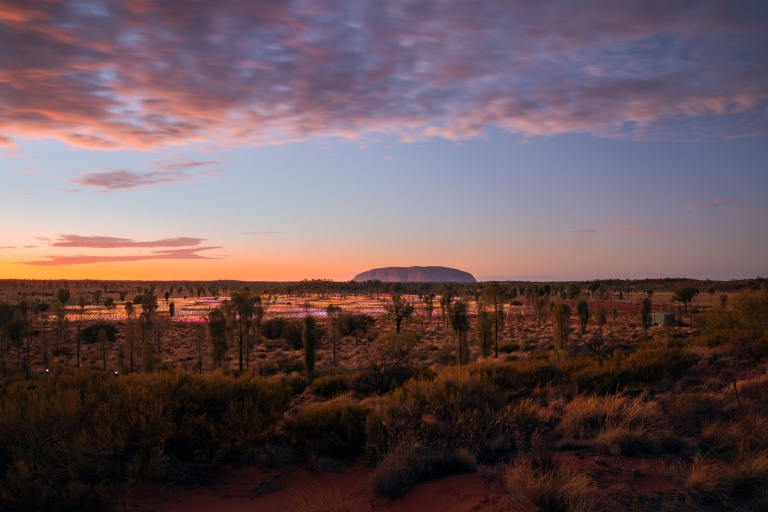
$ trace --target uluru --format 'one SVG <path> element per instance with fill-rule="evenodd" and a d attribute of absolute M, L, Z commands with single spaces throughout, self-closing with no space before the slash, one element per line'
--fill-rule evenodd
<path fill-rule="evenodd" d="M 467 272 L 456 269 L 438 266 L 413 266 L 411 267 L 388 267 L 373 269 L 359 274 L 354 277 L 353 281 L 360 282 L 374 280 L 378 280 L 384 282 L 452 282 L 473 283 L 477 282 L 473 275 Z"/>

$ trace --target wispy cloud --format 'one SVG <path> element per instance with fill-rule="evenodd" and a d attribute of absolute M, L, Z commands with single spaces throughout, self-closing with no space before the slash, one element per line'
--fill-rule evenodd
<path fill-rule="evenodd" d="M 11 246 L 4 246 L 0 247 L 0 249 L 16 249 L 19 247 Z"/>
<path fill-rule="evenodd" d="M 621 225 L 616 225 L 603 229 L 583 229 L 569 230 L 570 233 L 596 233 L 600 232 L 613 233 L 636 234 L 643 235 L 657 235 L 661 234 L 657 231 L 647 228 L 630 224 L 619 224 Z"/>
<path fill-rule="evenodd" d="M 690 205 L 685 208 L 688 211 L 692 211 L 702 209 L 706 209 L 715 208 L 727 204 L 740 200 L 744 198 L 744 196 L 740 196 L 738 197 L 734 197 L 722 199 L 718 198 L 709 203 L 704 204 Z"/>
<path fill-rule="evenodd" d="M 218 258 L 197 254 L 201 251 L 222 248 L 220 247 L 204 247 L 177 249 L 172 249 L 160 251 L 155 251 L 149 254 L 135 255 L 102 256 L 100 255 L 85 255 L 67 256 L 55 255 L 47 256 L 45 260 L 30 261 L 22 262 L 26 265 L 41 266 L 63 266 L 118 262 L 133 262 L 151 260 L 203 260 L 218 259 Z"/>
<path fill-rule="evenodd" d="M 78 189 L 67 189 L 59 188 L 58 190 L 63 193 L 72 194 L 80 193 L 82 191 Z"/>
<path fill-rule="evenodd" d="M 58 239 L 52 241 L 49 245 L 55 247 L 84 248 L 116 249 L 127 248 L 149 248 L 172 247 L 190 247 L 199 245 L 204 239 L 188 237 L 180 237 L 150 241 L 136 241 L 132 239 L 100 236 L 60 235 Z"/>
<path fill-rule="evenodd" d="M 94 187 L 99 189 L 103 192 L 109 192 L 119 190 L 129 191 L 141 186 L 146 187 L 151 187 L 158 184 L 176 183 L 182 181 L 192 179 L 194 176 L 188 173 L 176 171 L 155 171 L 139 173 L 124 169 L 99 173 L 88 173 L 77 179 L 70 181 L 75 184 L 88 187 Z"/>
<path fill-rule="evenodd" d="M 724 16 L 722 3 L 712 0 L 683 0 L 659 6 L 651 0 L 569 2 L 478 2 L 474 0 L 361 2 L 357 0 L 284 2 L 233 0 L 200 0 L 186 6 L 181 19 L 176 4 L 96 1 L 93 8 L 83 8 L 80 2 L 17 2 L 12 11 L 0 9 L 5 44 L 0 72 L 4 99 L 0 127 L 0 146 L 13 146 L 12 138 L 54 137 L 71 145 L 98 148 L 150 148 L 193 141 L 243 145 L 270 144 L 319 136 L 358 138 L 374 133 L 395 134 L 412 141 L 433 137 L 461 140 L 499 129 L 529 137 L 579 131 L 607 137 L 678 138 L 729 137 L 766 134 L 765 111 L 768 95 L 765 50 L 768 46 L 765 1 L 742 2 Z M 169 178 L 159 175 L 137 178 L 139 184 L 153 184 Z M 89 186 L 111 186 L 112 180 L 84 177 Z M 164 171 L 189 170 L 178 166 Z"/>
<path fill-rule="evenodd" d="M 628 234 L 649 235 L 659 235 L 660 233 L 655 230 L 643 227 L 630 224 L 622 224 L 613 226 L 608 230 L 615 232 Z"/>
<path fill-rule="evenodd" d="M 276 231 L 266 231 L 260 232 L 252 231 L 250 232 L 243 232 L 244 235 L 262 235 L 277 234 L 281 232 Z"/>

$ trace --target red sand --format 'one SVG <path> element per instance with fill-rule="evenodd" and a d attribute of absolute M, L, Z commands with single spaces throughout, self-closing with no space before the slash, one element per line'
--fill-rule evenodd
<path fill-rule="evenodd" d="M 486 482 L 478 473 L 458 475 L 414 486 L 393 501 L 374 496 L 369 484 L 370 470 L 363 468 L 347 468 L 340 473 L 330 472 L 313 473 L 305 469 L 300 469 L 283 474 L 277 478 L 279 489 L 252 497 L 261 482 L 274 478 L 281 470 L 244 467 L 237 469 L 226 468 L 221 474 L 218 485 L 211 487 L 162 486 L 145 484 L 135 487 L 126 499 L 133 511 L 142 512 L 286 511 L 292 510 L 291 501 L 300 493 L 310 494 L 325 490 L 338 491 L 341 495 L 352 497 L 357 511 L 376 509 L 424 512 L 428 510 L 439 510 L 443 512 L 467 512 L 488 498 L 498 497 L 502 494 L 501 486 Z"/>

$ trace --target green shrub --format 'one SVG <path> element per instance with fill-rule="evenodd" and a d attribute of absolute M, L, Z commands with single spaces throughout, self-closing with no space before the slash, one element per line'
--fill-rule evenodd
<path fill-rule="evenodd" d="M 339 374 L 335 375 L 329 375 L 316 378 L 312 383 L 312 390 L 315 395 L 327 398 L 331 398 L 347 391 L 350 389 L 350 377 L 345 374 Z"/>
<path fill-rule="evenodd" d="M 346 400 L 308 406 L 286 420 L 283 427 L 286 438 L 294 445 L 308 452 L 316 452 L 324 455 L 342 457 L 354 457 L 361 454 L 365 448 L 366 442 L 366 421 L 370 409 L 360 404 Z"/>

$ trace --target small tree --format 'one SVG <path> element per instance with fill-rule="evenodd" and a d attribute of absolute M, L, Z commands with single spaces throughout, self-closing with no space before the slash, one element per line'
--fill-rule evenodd
<path fill-rule="evenodd" d="M 487 358 L 489 355 L 493 335 L 492 331 L 493 325 L 489 312 L 482 308 L 478 313 L 475 328 L 477 338 L 482 357 Z"/>
<path fill-rule="evenodd" d="M 641 305 L 639 312 L 640 321 L 644 331 L 644 338 L 647 338 L 647 332 L 650 325 L 651 304 L 651 300 L 647 297 L 642 300 Z"/>
<path fill-rule="evenodd" d="M 601 305 L 597 310 L 595 316 L 595 320 L 597 324 L 599 332 L 599 337 L 602 338 L 603 336 L 603 328 L 607 321 L 607 315 L 606 310 Z"/>
<path fill-rule="evenodd" d="M 326 309 L 326 312 L 331 324 L 332 330 L 333 356 L 333 365 L 336 365 L 336 340 L 335 333 L 337 324 L 339 318 L 342 313 L 342 308 L 336 306 L 332 304 L 329 304 Z"/>
<path fill-rule="evenodd" d="M 687 315 L 687 304 L 692 302 L 695 296 L 699 294 L 699 289 L 691 287 L 682 287 L 674 290 L 672 299 L 673 301 L 682 302 L 684 307 L 684 311 Z"/>
<path fill-rule="evenodd" d="M 255 299 L 248 288 L 244 288 L 239 291 L 233 292 L 229 300 L 222 303 L 222 309 L 230 326 L 231 331 L 237 336 L 239 352 L 239 371 L 242 371 L 246 337 L 252 325 L 255 312 Z M 249 357 L 246 357 L 246 367 L 248 367 Z"/>
<path fill-rule="evenodd" d="M 413 314 L 414 306 L 398 293 L 393 293 L 391 299 L 391 303 L 385 307 L 386 310 L 390 319 L 394 320 L 396 324 L 396 331 L 399 335 L 401 328 L 401 324 L 404 319 L 409 317 Z"/>
<path fill-rule="evenodd" d="M 556 303 L 552 309 L 552 325 L 554 338 L 559 342 L 561 349 L 564 349 L 568 341 L 570 330 L 571 307 L 564 303 Z"/>
<path fill-rule="evenodd" d="M 220 308 L 213 308 L 209 313 L 207 323 L 209 333 L 211 338 L 212 346 L 212 359 L 214 368 L 220 368 L 228 350 L 227 337 L 227 320 Z"/>
<path fill-rule="evenodd" d="M 463 301 L 458 301 L 447 307 L 449 321 L 451 328 L 457 336 L 458 340 L 458 356 L 457 361 L 459 365 L 463 365 L 469 361 L 469 353 L 467 341 L 467 333 L 469 329 L 469 321 L 467 304 Z"/>
<path fill-rule="evenodd" d="M 390 390 L 394 381 L 407 365 L 412 350 L 418 342 L 417 334 L 411 332 L 400 334 L 391 331 L 381 335 L 369 345 L 366 354 L 366 368 L 372 376 L 378 393 L 384 393 Z"/>
<path fill-rule="evenodd" d="M 586 334 L 588 322 L 590 317 L 589 305 L 586 300 L 582 300 L 577 303 L 576 309 L 580 324 L 581 330 L 581 334 Z"/>
<path fill-rule="evenodd" d="M 303 318 L 302 327 L 302 331 L 301 338 L 304 355 L 305 365 L 308 378 L 311 380 L 315 365 L 317 347 L 323 334 L 316 324 L 316 320 L 312 316 L 307 316 Z"/>
<path fill-rule="evenodd" d="M 125 310 L 129 326 L 129 349 L 130 355 L 129 357 L 130 361 L 129 365 L 130 369 L 130 373 L 132 374 L 134 370 L 134 338 L 132 318 L 135 312 L 133 302 L 129 301 L 125 303 Z"/>
<path fill-rule="evenodd" d="M 99 329 L 97 336 L 97 342 L 100 346 L 102 350 L 103 362 L 103 371 L 107 372 L 106 371 L 106 363 L 107 345 L 109 341 L 106 331 L 103 329 Z"/>
<path fill-rule="evenodd" d="M 506 295 L 500 285 L 496 282 L 492 282 L 484 288 L 483 296 L 484 300 L 492 309 L 492 316 L 488 316 L 493 325 L 495 346 L 495 357 L 498 357 L 498 349 L 499 329 L 503 330 L 505 318 L 504 311 L 504 306 Z"/>

